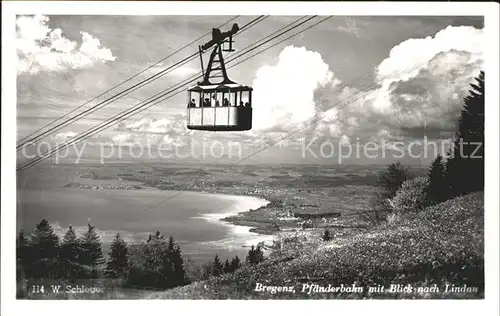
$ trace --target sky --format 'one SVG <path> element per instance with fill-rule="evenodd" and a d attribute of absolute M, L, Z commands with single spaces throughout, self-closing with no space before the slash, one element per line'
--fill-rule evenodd
<path fill-rule="evenodd" d="M 219 133 L 186 130 L 186 106 L 187 94 L 183 92 L 88 139 L 90 156 L 95 157 L 102 154 L 102 146 L 118 147 L 141 146 L 172 150 L 172 145 L 199 153 L 209 147 L 209 157 L 193 154 L 173 157 L 186 161 L 220 160 L 220 155 L 211 155 L 214 144 L 232 161 L 235 145 L 238 159 L 258 163 L 338 163 L 342 150 L 365 149 L 368 142 L 383 144 L 376 152 L 388 150 L 388 157 L 361 155 L 345 157 L 344 163 L 383 163 L 394 158 L 394 152 L 405 152 L 400 160 L 416 164 L 427 163 L 437 154 L 435 148 L 423 159 L 408 155 L 411 142 L 433 141 L 441 146 L 453 136 L 464 98 L 483 65 L 483 19 L 478 17 L 335 16 L 228 70 L 229 77 L 240 84 L 253 86 L 253 130 L 245 132 Z M 17 136 L 19 140 L 155 63 L 190 42 L 229 20 L 231 16 L 17 16 Z M 198 58 L 157 80 L 47 137 L 43 141 L 53 144 L 64 142 L 145 99 L 199 72 L 201 66 Z M 254 42 L 296 20 L 299 16 L 270 16 L 234 38 L 236 52 L 228 55 L 226 60 Z M 200 42 L 192 45 L 141 74 L 128 83 L 76 111 L 74 115 L 196 52 L 197 46 L 211 40 L 208 35 Z M 233 22 L 243 26 L 256 16 L 239 16 Z M 303 26 L 306 27 L 322 19 L 318 17 Z M 412 151 L 422 153 L 423 147 L 415 146 Z M 37 151 L 36 145 L 27 150 Z"/>

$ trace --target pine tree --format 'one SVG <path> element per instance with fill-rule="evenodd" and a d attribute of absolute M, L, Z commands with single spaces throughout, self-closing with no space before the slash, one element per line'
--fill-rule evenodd
<path fill-rule="evenodd" d="M 468 96 L 464 98 L 464 104 L 458 124 L 458 128 L 453 145 L 450 151 L 450 156 L 446 163 L 446 180 L 450 197 L 466 194 L 471 192 L 484 190 L 484 149 L 485 147 L 484 138 L 484 73 L 482 70 L 476 80 L 478 84 L 471 84 L 471 89 Z"/>
<path fill-rule="evenodd" d="M 30 258 L 31 254 L 29 241 L 25 234 L 21 231 L 18 236 L 16 246 L 16 255 L 18 271 L 21 271 L 25 276 L 19 275 L 16 277 L 19 279 L 29 277 L 30 266 L 32 262 L 32 258 Z"/>
<path fill-rule="evenodd" d="M 166 269 L 165 265 L 170 263 L 166 260 L 168 253 L 168 245 L 165 236 L 158 231 L 154 235 L 150 235 L 147 242 L 144 246 L 144 253 L 145 259 L 144 266 L 145 270 L 144 283 L 156 287 L 165 287 L 165 281 L 168 276 L 166 275 L 170 269 Z"/>
<path fill-rule="evenodd" d="M 173 236 L 170 236 L 168 241 L 167 250 L 166 254 L 163 261 L 163 267 L 162 276 L 163 282 L 165 287 L 169 288 L 185 284 L 185 274 L 181 252 L 180 248 L 175 242 Z"/>
<path fill-rule="evenodd" d="M 155 287 L 165 287 L 165 277 L 164 275 L 165 271 L 164 262 L 168 252 L 168 246 L 164 235 L 159 232 L 161 231 L 156 231 L 156 233 L 152 235 L 150 234 L 146 243 L 141 246 L 143 254 L 140 258 L 141 263 L 137 268 L 132 267 L 130 275 L 137 278 L 136 283 L 134 280 L 134 284 L 138 284 Z M 140 270 L 139 274 L 131 272 L 137 272 Z"/>
<path fill-rule="evenodd" d="M 36 255 L 35 258 L 39 259 L 43 258 L 52 259 L 56 258 L 58 250 L 59 242 L 59 237 L 55 233 L 53 229 L 47 220 L 43 219 L 36 227 L 32 235 L 32 243 L 35 249 L 33 249 Z"/>
<path fill-rule="evenodd" d="M 214 259 L 214 261 L 212 267 L 212 274 L 213 276 L 217 276 L 223 273 L 223 265 L 220 260 L 217 254 Z"/>
<path fill-rule="evenodd" d="M 232 272 L 231 270 L 231 266 L 228 258 L 226 258 L 226 259 L 223 266 L 223 271 L 224 273 L 228 273 Z"/>
<path fill-rule="evenodd" d="M 234 256 L 236 257 L 231 260 L 231 272 L 233 272 L 240 268 L 241 266 L 241 262 L 238 256 Z"/>
<path fill-rule="evenodd" d="M 259 245 L 256 247 L 255 248 L 252 244 L 251 249 L 250 249 L 246 258 L 246 262 L 253 265 L 257 264 L 263 261 L 264 259 L 264 254 L 262 250 L 260 245 Z"/>
<path fill-rule="evenodd" d="M 104 272 L 106 277 L 113 278 L 125 277 L 129 269 L 128 254 L 127 244 L 119 234 L 117 234 L 112 242 L 111 247 L 110 257 L 108 261 Z"/>
<path fill-rule="evenodd" d="M 252 245 L 247 255 L 246 259 L 246 263 L 249 264 L 254 264 L 255 260 L 255 249 L 254 245 Z"/>
<path fill-rule="evenodd" d="M 53 229 L 47 220 L 43 219 L 35 228 L 32 234 L 31 241 L 32 247 L 31 247 L 33 258 L 33 269 L 29 274 L 36 278 L 45 277 L 58 277 L 58 266 L 57 261 L 59 246 L 59 238 L 55 233 Z"/>
<path fill-rule="evenodd" d="M 99 274 L 98 272 L 101 265 L 105 263 L 105 261 L 102 252 L 102 248 L 99 235 L 97 233 L 95 227 L 88 223 L 88 230 L 84 234 L 80 242 L 81 246 L 81 257 L 80 262 L 85 265 L 86 265 L 91 269 L 89 277 L 96 278 Z"/>
<path fill-rule="evenodd" d="M 428 178 L 429 184 L 426 189 L 426 194 L 427 204 L 431 204 L 430 205 L 444 201 L 447 197 L 447 190 L 445 178 L 445 170 L 443 157 L 439 154 L 434 160 L 431 165 L 428 172 Z"/>
<path fill-rule="evenodd" d="M 184 264 L 181 252 L 180 246 L 176 244 L 173 254 L 172 259 L 173 263 L 174 281 L 175 286 L 185 285 L 186 283 L 186 275 L 184 267 Z"/>
<path fill-rule="evenodd" d="M 258 245 L 256 248 L 256 262 L 259 263 L 263 261 L 264 259 L 264 253 L 262 249 L 261 245 Z"/>
<path fill-rule="evenodd" d="M 65 235 L 61 244 L 60 253 L 60 260 L 62 267 L 63 271 L 63 275 L 73 279 L 77 277 L 79 269 L 79 253 L 80 247 L 79 242 L 77 238 L 75 230 L 70 225 Z"/>

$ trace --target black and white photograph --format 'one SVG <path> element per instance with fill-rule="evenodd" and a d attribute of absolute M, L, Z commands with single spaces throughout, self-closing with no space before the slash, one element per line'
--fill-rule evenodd
<path fill-rule="evenodd" d="M 394 5 L 395 11 L 383 13 L 378 3 L 353 4 L 293 3 L 286 4 L 213 2 L 187 3 L 92 2 L 67 4 L 59 1 L 31 6 L 10 3 L 9 18 L 2 21 L 10 37 L 2 38 L 2 133 L 2 301 L 17 307 L 44 301 L 104 300 L 114 302 L 154 300 L 379 300 L 472 301 L 498 305 L 498 3 L 436 4 L 411 3 Z"/>

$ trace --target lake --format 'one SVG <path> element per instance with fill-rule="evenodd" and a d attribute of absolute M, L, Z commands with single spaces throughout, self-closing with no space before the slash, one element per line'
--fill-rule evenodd
<path fill-rule="evenodd" d="M 237 255 L 244 259 L 250 245 L 272 238 L 249 232 L 249 227 L 237 226 L 220 221 L 220 218 L 267 204 L 267 200 L 246 196 L 234 196 L 183 191 L 166 191 L 150 188 L 136 190 L 108 189 L 94 190 L 64 187 L 65 183 L 73 182 L 98 184 L 99 183 L 127 182 L 116 180 L 97 180 L 76 178 L 76 174 L 70 167 L 58 166 L 43 166 L 45 167 L 18 176 L 17 217 L 17 229 L 29 233 L 44 217 L 52 224 L 56 232 L 62 236 L 71 224 L 80 234 L 85 230 L 88 222 L 97 227 L 103 243 L 103 252 L 106 256 L 111 242 L 116 233 L 120 233 L 127 242 L 146 241 L 149 234 L 158 230 L 166 236 L 172 235 L 180 245 L 183 253 L 196 261 L 208 261 L 217 254 L 223 259 Z"/>

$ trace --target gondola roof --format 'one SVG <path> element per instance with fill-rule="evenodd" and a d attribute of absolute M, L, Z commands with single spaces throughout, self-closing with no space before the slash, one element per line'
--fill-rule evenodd
<path fill-rule="evenodd" d="M 197 85 L 192 87 L 188 89 L 188 91 L 193 92 L 203 92 L 207 93 L 214 92 L 230 92 L 249 91 L 253 91 L 253 88 L 249 86 L 243 86 L 235 83 L 233 84 L 225 84 L 203 85 Z"/>

